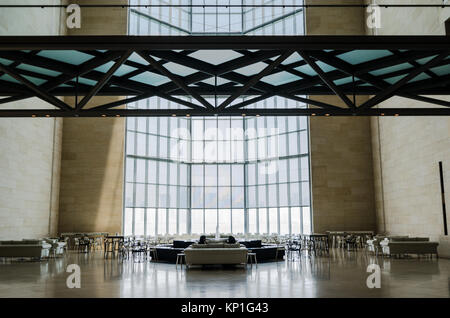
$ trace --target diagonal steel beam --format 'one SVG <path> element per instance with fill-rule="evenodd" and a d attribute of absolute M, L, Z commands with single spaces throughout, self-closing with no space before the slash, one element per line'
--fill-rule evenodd
<path fill-rule="evenodd" d="M 261 72 L 254 76 L 246 83 L 241 87 L 237 89 L 235 93 L 227 98 L 222 104 L 218 106 L 218 109 L 222 110 L 240 96 L 242 95 L 258 82 L 269 73 L 290 56 L 291 56 L 294 50 L 288 50 L 282 54 L 269 65 L 264 68 Z"/>
<path fill-rule="evenodd" d="M 385 90 L 392 85 L 380 78 L 385 76 L 375 76 L 369 73 L 361 73 L 358 68 L 354 66 L 349 63 L 322 51 L 314 51 L 309 54 L 316 59 L 321 61 L 340 70 L 348 75 L 356 74 L 362 81 L 374 86 L 382 90 Z M 403 92 L 399 92 L 395 95 L 402 97 L 425 102 L 431 103 L 448 107 L 450 106 L 450 102 L 445 101 L 437 99 L 419 96 L 414 94 Z M 387 78 L 392 77 L 391 75 L 386 75 Z M 405 75 L 405 72 L 400 73 Z M 410 63 L 414 61 L 413 59 Z M 417 63 L 419 66 L 421 65 Z M 442 63 L 438 63 L 437 65 Z"/>
<path fill-rule="evenodd" d="M 183 90 L 189 94 L 208 109 L 212 109 L 215 108 L 200 95 L 195 92 L 190 88 L 178 77 L 173 74 L 149 55 L 144 53 L 144 52 L 139 51 L 138 54 L 143 58 L 151 65 L 171 80 L 176 84 Z"/>
<path fill-rule="evenodd" d="M 339 96 L 344 103 L 350 108 L 355 108 L 355 106 L 353 102 L 337 87 L 332 80 L 328 78 L 326 74 L 312 59 L 305 51 L 298 51 L 299 54 L 318 75 L 321 79 L 335 94 Z"/>
<path fill-rule="evenodd" d="M 134 51 L 130 50 L 127 50 L 129 51 L 124 52 L 121 58 L 118 59 L 113 65 L 105 74 L 103 78 L 97 82 L 97 83 L 87 95 L 83 97 L 83 99 L 77 104 L 75 108 L 77 111 L 83 108 L 89 101 L 92 97 L 96 95 L 111 78 L 118 69 L 128 58 L 132 53 Z"/>
<path fill-rule="evenodd" d="M 410 81 L 423 72 L 429 69 L 439 62 L 446 58 L 450 54 L 447 50 L 446 52 L 442 53 L 435 57 L 431 60 L 417 68 L 408 75 L 404 77 L 391 86 L 387 88 L 366 102 L 359 106 L 360 109 L 364 109 L 369 108 L 386 100 L 393 96 L 402 86 Z"/>
<path fill-rule="evenodd" d="M 4 65 L 0 62 L 0 70 L 9 75 L 24 85 L 29 89 L 35 93 L 37 97 L 61 109 L 66 110 L 71 110 L 71 107 L 62 101 L 55 97 L 50 95 L 44 91 L 27 79 L 17 73 L 9 67 Z"/>

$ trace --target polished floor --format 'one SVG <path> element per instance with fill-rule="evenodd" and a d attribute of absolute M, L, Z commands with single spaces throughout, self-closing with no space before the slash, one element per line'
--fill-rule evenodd
<path fill-rule="evenodd" d="M 258 264 L 258 266 L 229 268 L 215 267 L 180 269 L 171 264 L 146 262 L 136 263 L 129 261 L 122 262 L 116 259 L 103 259 L 101 252 L 86 254 L 69 253 L 66 257 L 39 262 L 0 262 L 0 297 L 165 297 L 218 297 L 222 298 L 243 297 L 397 297 L 450 297 L 450 259 L 402 259 L 376 258 L 361 252 L 332 250 L 329 257 L 310 257 L 304 255 L 291 261 Z M 81 271 L 81 289 L 69 289 L 66 285 L 67 278 L 70 274 L 65 271 L 69 264 L 79 264 Z M 381 271 L 381 285 L 379 289 L 369 289 L 366 284 L 367 277 L 371 274 L 366 272 L 369 264 L 379 264 Z"/>

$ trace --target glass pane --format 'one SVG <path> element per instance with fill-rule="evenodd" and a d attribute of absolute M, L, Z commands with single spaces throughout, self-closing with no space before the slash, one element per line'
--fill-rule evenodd
<path fill-rule="evenodd" d="M 235 208 L 244 208 L 244 187 L 232 187 L 232 207 Z"/>
<path fill-rule="evenodd" d="M 192 187 L 192 198 L 191 203 L 193 208 L 203 208 L 204 204 L 204 188 L 202 187 Z"/>
<path fill-rule="evenodd" d="M 181 210 L 178 210 L 179 216 L 179 233 L 180 235 L 189 233 L 188 232 L 187 222 L 188 212 L 188 211 L 183 209 L 179 209 Z"/>
<path fill-rule="evenodd" d="M 219 186 L 230 186 L 231 182 L 231 166 L 229 165 L 219 165 L 218 168 L 219 178 L 218 182 Z"/>
<path fill-rule="evenodd" d="M 167 232 L 167 210 L 165 209 L 158 209 L 158 216 L 157 214 L 158 220 L 158 235 L 165 235 Z"/>
<path fill-rule="evenodd" d="M 260 208 L 258 212 L 259 212 L 259 233 L 262 234 L 266 234 L 268 233 L 267 222 L 267 209 L 263 208 Z"/>
<path fill-rule="evenodd" d="M 301 183 L 302 187 L 302 204 L 303 206 L 307 206 L 310 205 L 310 186 L 309 182 L 303 182 Z"/>
<path fill-rule="evenodd" d="M 300 204 L 300 194 L 299 183 L 291 183 L 289 184 L 290 190 L 290 204 L 293 206 L 299 206 Z"/>
<path fill-rule="evenodd" d="M 195 186 L 202 186 L 203 184 L 203 165 L 193 165 L 191 166 L 192 172 L 192 185 Z"/>
<path fill-rule="evenodd" d="M 219 230 L 221 234 L 226 234 L 231 233 L 231 210 L 229 209 L 219 209 Z"/>
<path fill-rule="evenodd" d="M 311 233 L 312 228 L 311 227 L 311 221 L 310 208 L 308 207 L 304 207 L 302 208 L 303 212 L 303 232 L 304 234 L 308 234 Z"/>
<path fill-rule="evenodd" d="M 205 186 L 216 186 L 217 184 L 217 165 L 205 165 Z"/>
<path fill-rule="evenodd" d="M 292 234 L 297 234 L 302 233 L 301 228 L 301 208 L 297 207 L 292 207 L 291 210 L 291 218 L 292 230 Z"/>
<path fill-rule="evenodd" d="M 172 235 L 177 233 L 177 210 L 175 209 L 169 209 L 168 212 L 169 217 L 168 222 L 169 229 L 167 233 Z"/>
<path fill-rule="evenodd" d="M 219 192 L 218 207 L 221 208 L 231 208 L 231 194 L 230 192 L 231 188 L 229 187 L 219 187 Z"/>
<path fill-rule="evenodd" d="M 155 209 L 147 209 L 147 216 L 146 235 L 149 235 L 154 236 L 155 234 L 155 229 L 156 221 L 155 223 L 156 214 Z"/>
<path fill-rule="evenodd" d="M 268 205 L 270 207 L 274 207 L 278 206 L 277 201 L 277 185 L 275 184 L 273 184 L 268 186 L 268 196 L 269 200 Z"/>
<path fill-rule="evenodd" d="M 279 220 L 280 226 L 280 234 L 283 235 L 289 234 L 289 208 L 281 208 L 279 209 L 280 217 L 280 222 Z"/>
<path fill-rule="evenodd" d="M 217 187 L 205 187 L 205 208 L 217 208 Z"/>
<path fill-rule="evenodd" d="M 137 159 L 136 162 L 136 182 L 140 182 L 144 183 L 145 182 L 146 172 L 146 161 L 142 159 Z"/>
<path fill-rule="evenodd" d="M 269 233 L 278 233 L 278 209 L 276 208 L 270 208 L 269 211 Z"/>
<path fill-rule="evenodd" d="M 147 186 L 147 207 L 157 207 L 156 196 L 156 190 L 157 186 L 155 185 L 150 185 L 152 184 L 148 185 Z"/>
<path fill-rule="evenodd" d="M 208 210 L 209 209 L 205 210 L 205 233 L 207 234 L 211 234 L 216 233 L 217 227 L 217 210 L 214 209 Z"/>
<path fill-rule="evenodd" d="M 133 209 L 131 208 L 126 208 L 124 214 L 124 234 L 125 236 L 129 235 L 133 235 L 132 229 L 133 219 Z"/>
<path fill-rule="evenodd" d="M 203 229 L 203 210 L 192 209 L 194 210 L 191 211 L 191 233 L 194 234 L 201 234 L 204 232 Z"/>
<path fill-rule="evenodd" d="M 235 164 L 233 165 L 232 166 L 232 182 L 233 186 L 243 186 L 244 184 L 244 167 L 243 165 L 239 165 Z"/>
<path fill-rule="evenodd" d="M 243 234 L 245 230 L 244 231 L 245 225 L 244 227 L 245 222 L 244 215 L 244 210 L 242 209 L 233 209 L 232 212 L 232 233 L 235 234 Z"/>
<path fill-rule="evenodd" d="M 145 185 L 143 184 L 136 184 L 135 187 L 136 194 L 135 192 L 136 197 L 135 206 L 138 207 L 145 207 Z"/>
<path fill-rule="evenodd" d="M 144 235 L 145 219 L 145 209 L 140 208 L 136 208 L 135 211 L 135 228 L 134 235 Z"/>
<path fill-rule="evenodd" d="M 256 209 L 249 209 L 248 212 L 248 227 L 249 233 L 253 234 L 257 233 L 257 216 Z"/>

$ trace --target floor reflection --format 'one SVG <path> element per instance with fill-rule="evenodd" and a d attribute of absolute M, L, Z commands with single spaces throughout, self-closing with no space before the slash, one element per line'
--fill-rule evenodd
<path fill-rule="evenodd" d="M 262 263 L 252 267 L 225 267 L 215 266 L 183 268 L 176 268 L 174 264 L 146 262 L 137 263 L 132 260 L 104 259 L 101 252 L 86 254 L 71 253 L 64 257 L 41 262 L 7 263 L 0 264 L 0 297 L 223 297 L 227 298 L 238 297 L 449 297 L 449 286 L 450 260 L 442 259 L 395 259 L 376 257 L 360 251 L 347 251 L 339 249 L 332 249 L 329 256 L 296 255 L 289 261 Z M 69 264 L 78 264 L 81 269 L 82 289 L 68 289 L 65 282 L 69 274 L 65 270 Z M 368 264 L 379 264 L 381 271 L 381 289 L 367 289 L 366 280 L 368 276 L 367 269 Z"/>

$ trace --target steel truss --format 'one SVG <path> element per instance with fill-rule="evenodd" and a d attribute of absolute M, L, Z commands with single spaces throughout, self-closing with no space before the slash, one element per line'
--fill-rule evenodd
<path fill-rule="evenodd" d="M 374 116 L 382 115 L 435 116 L 450 115 L 450 102 L 431 95 L 450 95 L 450 37 L 440 36 L 223 36 L 63 36 L 26 36 L 22 37 L 0 37 L 0 97 L 0 117 L 38 117 L 42 116 L 69 117 L 130 116 L 295 116 L 299 115 Z M 118 107 L 155 96 L 183 105 L 184 109 L 123 109 Z M 310 108 L 245 108 L 274 95 L 308 104 Z M 214 63 L 215 55 L 211 54 L 211 61 L 194 58 L 193 53 L 202 50 L 228 50 L 236 52 L 239 56 L 219 64 Z M 10 103 L 24 100 L 35 96 L 53 105 L 54 109 L 8 109 L 4 107 Z M 417 101 L 428 103 L 422 108 L 378 108 L 374 107 L 395 95 L 412 100 L 411 106 Z M 78 64 L 49 57 L 44 53 L 53 50 L 81 52 L 90 56 L 88 60 Z M 367 59 L 357 64 L 345 59 L 341 55 L 354 51 L 367 58 L 373 50 L 388 51 L 387 55 Z M 144 73 L 165 77 L 168 81 L 159 85 L 135 79 Z M 122 100 L 96 105 L 88 104 L 94 96 L 122 96 Z M 343 102 L 337 105 L 315 99 L 314 95 L 336 95 Z M 188 68 L 195 71 L 184 76 L 169 70 L 168 63 Z M 264 79 L 275 74 L 291 76 L 290 82 L 279 84 Z M 240 69 L 261 63 L 265 65 L 256 73 L 249 75 L 241 74 Z M 70 105 L 59 97 L 75 96 L 75 105 Z M 358 95 L 371 95 L 368 100 L 359 104 L 355 101 Z M 129 72 L 118 75 L 117 71 L 124 66 L 129 67 Z M 221 97 L 222 102 L 211 103 L 211 97 Z M 80 83 L 79 78 L 86 79 L 96 84 Z M 217 79 L 226 80 L 225 84 L 217 84 Z M 41 80 L 40 84 L 33 82 L 30 78 Z M 130 56 L 139 56 L 139 62 Z M 215 85 L 204 81 L 212 79 Z"/>

